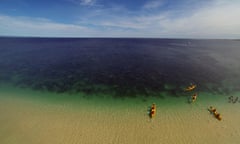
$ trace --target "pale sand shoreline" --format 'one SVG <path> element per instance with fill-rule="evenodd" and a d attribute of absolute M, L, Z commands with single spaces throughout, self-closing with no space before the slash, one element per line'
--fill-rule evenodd
<path fill-rule="evenodd" d="M 147 116 L 147 106 L 152 105 L 148 102 L 131 107 L 120 107 L 116 108 L 96 106 L 92 105 L 91 100 L 88 104 L 74 107 L 70 104 L 45 102 L 38 102 L 34 100 L 26 98 L 21 98 L 0 93 L 0 102 L 0 143 L 3 144 L 86 144 L 112 144 L 119 143 L 123 144 L 127 143 L 140 144 L 150 143 L 155 144 L 192 144 L 213 143 L 224 144 L 228 143 L 235 144 L 240 143 L 240 103 L 230 104 L 226 100 L 213 102 L 204 101 L 193 104 L 183 104 L 178 107 L 174 106 L 167 107 L 166 105 L 162 106 L 161 103 L 156 102 L 157 106 L 157 114 L 155 118 L 151 119 Z M 224 120 L 219 121 L 212 116 L 206 109 L 212 103 L 222 115 Z M 178 101 L 183 100 L 179 97 Z"/>

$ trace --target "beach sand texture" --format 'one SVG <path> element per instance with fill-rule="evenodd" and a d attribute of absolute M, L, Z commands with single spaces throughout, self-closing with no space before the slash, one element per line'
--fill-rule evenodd
<path fill-rule="evenodd" d="M 13 93 L 4 93 L 0 92 L 0 143 L 3 144 L 88 144 L 105 144 L 128 143 L 145 144 L 149 143 L 156 144 L 162 143 L 177 144 L 192 144 L 213 143 L 224 144 L 228 143 L 235 144 L 240 143 L 240 112 L 239 114 L 240 103 L 231 104 L 224 98 L 214 102 L 210 100 L 202 101 L 200 100 L 193 104 L 188 104 L 184 102 L 178 106 L 173 103 L 184 101 L 185 98 L 174 98 L 166 100 L 173 104 L 167 105 L 162 105 L 161 99 L 153 101 L 157 104 L 156 118 L 150 119 L 147 114 L 147 108 L 151 105 L 150 101 L 133 103 L 128 107 L 120 103 L 126 103 L 126 101 L 122 101 L 115 105 L 94 105 L 94 101 L 83 99 L 78 106 L 68 103 L 61 102 L 57 103 L 36 100 L 29 98 L 22 98 L 21 94 Z M 223 120 L 219 121 L 210 114 L 207 109 L 212 104 L 222 114 Z"/>

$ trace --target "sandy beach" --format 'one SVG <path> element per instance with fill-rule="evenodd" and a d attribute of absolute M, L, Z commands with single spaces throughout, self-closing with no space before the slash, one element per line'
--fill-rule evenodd
<path fill-rule="evenodd" d="M 143 102 L 135 99 L 122 101 L 120 100 L 113 100 L 104 105 L 93 100 L 85 99 L 81 99 L 78 104 L 66 101 L 56 102 L 27 97 L 24 97 L 24 92 L 0 92 L 0 144 L 28 144 L 32 143 L 39 144 L 84 144 L 82 143 L 90 144 L 103 143 L 107 144 L 126 143 L 132 143 L 141 144 L 150 143 L 157 144 L 161 143 L 182 144 L 190 143 L 194 144 L 209 143 L 216 143 L 220 144 L 233 143 L 240 143 L 240 128 L 239 124 L 240 120 L 240 112 L 239 114 L 240 103 L 230 104 L 227 98 L 228 97 L 213 101 L 214 97 L 208 100 L 203 100 L 206 96 L 202 96 L 196 103 L 192 104 L 186 103 L 185 98 L 152 99 L 152 100 Z M 155 119 L 150 119 L 147 114 L 147 110 L 153 100 L 158 105 Z M 211 105 L 215 106 L 218 112 L 222 114 L 223 120 L 219 121 L 210 114 L 207 109 Z M 33 92 L 31 94 L 41 95 L 41 93 Z M 166 102 L 170 103 L 164 105 Z"/>

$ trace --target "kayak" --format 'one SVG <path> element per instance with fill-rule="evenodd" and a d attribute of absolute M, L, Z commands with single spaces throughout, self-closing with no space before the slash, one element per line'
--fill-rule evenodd
<path fill-rule="evenodd" d="M 195 89 L 196 87 L 196 85 L 190 85 L 192 86 L 188 86 L 185 90 L 186 91 L 191 91 Z"/>
<path fill-rule="evenodd" d="M 195 102 L 197 98 L 197 94 L 196 92 L 193 96 L 192 94 L 192 100 L 191 98 L 192 102 Z"/>
<path fill-rule="evenodd" d="M 219 120 L 219 121 L 223 119 L 222 118 L 220 114 L 220 112 L 219 114 L 216 110 L 216 108 L 213 108 L 211 105 L 209 110 L 215 117 L 215 118 Z"/>
<path fill-rule="evenodd" d="M 219 113 L 215 113 L 214 115 L 218 120 L 222 120 L 222 118 L 220 114 Z"/>
<path fill-rule="evenodd" d="M 156 105 L 153 103 L 150 110 L 150 117 L 153 118 L 156 114 Z"/>

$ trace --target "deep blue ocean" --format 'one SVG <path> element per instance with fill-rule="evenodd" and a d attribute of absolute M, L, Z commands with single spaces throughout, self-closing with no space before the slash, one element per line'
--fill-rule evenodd
<path fill-rule="evenodd" d="M 235 91 L 240 91 L 240 40 L 209 40 L 187 39 L 152 39 L 130 38 L 26 38 L 0 37 L 0 84 L 12 84 L 17 87 L 61 93 L 75 93 L 82 92 L 87 94 L 98 93 L 108 93 L 118 97 L 134 97 L 138 95 L 150 96 L 154 96 L 163 91 L 167 92 L 172 96 L 180 96 L 186 86 L 192 83 L 197 85 L 197 90 L 200 91 L 220 93 L 226 94 Z"/>

